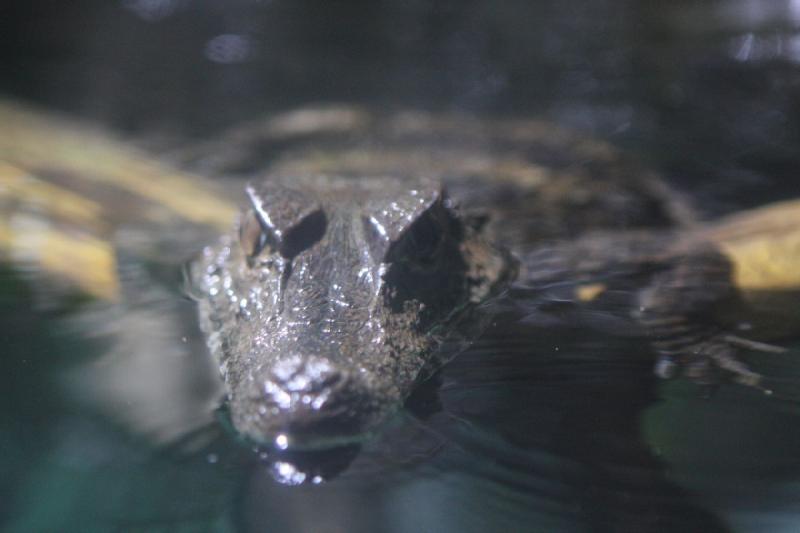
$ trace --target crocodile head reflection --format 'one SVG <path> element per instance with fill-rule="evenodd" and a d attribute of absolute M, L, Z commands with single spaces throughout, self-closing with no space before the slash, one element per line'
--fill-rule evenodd
<path fill-rule="evenodd" d="M 193 289 L 198 298 L 201 323 L 225 383 L 232 422 L 237 430 L 255 441 L 314 448 L 339 443 L 367 433 L 400 406 L 420 376 L 480 332 L 480 321 L 474 320 L 476 305 L 498 290 L 515 274 L 515 262 L 504 252 L 486 243 L 477 224 L 467 224 L 436 181 L 388 178 L 356 179 L 328 177 L 274 179 L 247 187 L 249 205 L 238 220 L 237 231 L 209 247 L 191 269 Z"/>

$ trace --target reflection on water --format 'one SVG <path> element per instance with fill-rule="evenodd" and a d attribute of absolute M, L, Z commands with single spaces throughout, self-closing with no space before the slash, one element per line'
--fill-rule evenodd
<path fill-rule="evenodd" d="M 385 429 L 361 445 L 317 454 L 250 449 L 227 430 L 224 413 L 205 412 L 206 420 L 186 418 L 188 410 L 201 411 L 198 392 L 207 388 L 202 357 L 164 365 L 164 358 L 187 356 L 172 353 L 173 343 L 158 346 L 157 328 L 144 322 L 151 339 L 144 343 L 110 340 L 114 333 L 88 334 L 74 318 L 36 316 L 20 293 L 14 303 L 22 329 L 6 330 L 14 353 L 27 355 L 13 361 L 4 386 L 16 401 L 15 412 L 6 414 L 3 448 L 9 461 L 3 487 L 13 493 L 12 531 L 44 531 L 68 527 L 83 531 L 119 528 L 198 527 L 204 530 L 262 530 L 265 523 L 282 531 L 479 531 L 532 526 L 537 531 L 580 531 L 606 527 L 614 531 L 728 531 L 725 523 L 761 529 L 765 524 L 794 523 L 792 491 L 800 474 L 794 453 L 800 444 L 797 407 L 741 388 L 723 388 L 712 401 L 702 399 L 694 388 L 678 382 L 663 389 L 660 401 L 644 346 L 563 326 L 523 331 L 497 330 L 426 382 Z M 155 316 L 174 327 L 174 302 L 167 298 Z M 774 360 L 769 371 L 798 374 L 789 361 Z"/>
<path fill-rule="evenodd" d="M 708 401 L 686 383 L 656 384 L 644 346 L 557 324 L 515 332 L 499 328 L 424 384 L 385 429 L 359 445 L 318 455 L 251 449 L 228 430 L 225 413 L 214 410 L 218 393 L 195 326 L 192 307 L 174 287 L 148 287 L 124 308 L 63 301 L 37 286 L 37 273 L 18 265 L 0 270 L 0 326 L 6 369 L 1 378 L 7 406 L 0 415 L 2 516 L 9 531 L 107 531 L 111 530 L 284 531 L 794 531 L 800 521 L 800 407 L 786 396 L 766 397 L 753 390 L 724 386 Z M 420 2 L 385 2 L 382 8 L 314 8 L 308 2 L 253 2 L 219 16 L 214 2 L 186 1 L 87 2 L 100 22 L 95 32 L 79 31 L 73 9 L 50 32 L 48 16 L 19 15 L 21 29 L 35 45 L 19 45 L 19 77 L 3 81 L 3 90 L 86 113 L 128 130 L 200 134 L 271 109 L 314 99 L 354 99 L 390 105 L 448 107 L 513 114 L 534 113 L 616 140 L 655 162 L 696 197 L 709 215 L 790 195 L 798 164 L 797 97 L 800 11 L 796 1 L 642 2 L 534 2 L 503 11 L 477 2 L 435 9 Z M 792 350 L 786 355 L 759 355 L 758 366 L 766 375 L 798 378 Z M 65 57 L 41 59 L 37 47 L 48 39 Z M 155 135 L 145 143 L 163 149 Z M 337 24 L 352 16 L 359 24 Z"/>

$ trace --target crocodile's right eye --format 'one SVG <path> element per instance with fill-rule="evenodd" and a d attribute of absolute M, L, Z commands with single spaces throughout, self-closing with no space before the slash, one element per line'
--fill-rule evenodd
<path fill-rule="evenodd" d="M 250 259 L 260 254 L 269 241 L 268 237 L 256 214 L 253 210 L 249 210 L 241 219 L 239 230 L 239 242 L 243 251 Z"/>
<path fill-rule="evenodd" d="M 441 201 L 437 200 L 416 218 L 390 246 L 385 258 L 386 263 L 403 263 L 418 271 L 431 271 L 435 270 L 441 257 L 444 243 L 450 228 L 450 221 Z"/>

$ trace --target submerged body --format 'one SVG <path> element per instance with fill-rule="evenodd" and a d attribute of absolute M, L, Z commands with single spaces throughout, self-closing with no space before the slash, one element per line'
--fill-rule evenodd
<path fill-rule="evenodd" d="M 207 249 L 192 269 L 194 290 L 204 295 L 199 301 L 201 321 L 226 383 L 233 422 L 240 431 L 259 440 L 281 437 L 300 443 L 326 444 L 357 435 L 378 423 L 402 402 L 425 366 L 434 364 L 430 357 L 446 345 L 453 352 L 480 329 L 472 311 L 475 305 L 492 296 L 515 275 L 515 262 L 506 254 L 488 244 L 453 215 L 437 185 L 425 180 L 401 183 L 387 178 L 365 182 L 333 177 L 275 179 L 247 189 L 253 206 L 241 219 L 238 239 L 224 238 L 216 247 Z"/>
<path fill-rule="evenodd" d="M 798 280 L 794 266 L 800 257 L 799 204 L 791 202 L 736 216 L 712 225 L 701 225 L 685 202 L 649 173 L 603 144 L 533 121 L 481 121 L 464 117 L 409 113 L 376 115 L 349 108 L 294 111 L 235 130 L 218 141 L 187 152 L 185 165 L 207 175 L 231 174 L 250 180 L 245 207 L 232 232 L 207 248 L 191 267 L 192 291 L 199 305 L 203 330 L 222 374 L 234 426 L 251 439 L 280 445 L 322 446 L 356 437 L 376 427 L 401 405 L 415 383 L 479 335 L 494 318 L 492 305 L 502 294 L 502 309 L 515 308 L 516 320 L 535 320 L 551 306 L 594 307 L 624 318 L 634 334 L 649 337 L 660 356 L 657 371 L 663 376 L 682 374 L 700 382 L 713 382 L 722 370 L 745 384 L 760 385 L 760 378 L 735 359 L 735 346 L 758 347 L 735 337 L 738 330 L 749 336 L 797 333 Z M 150 161 L 96 133 L 10 105 L 0 105 L 9 133 L 0 139 L 0 208 L 0 250 L 7 258 L 37 263 L 41 271 L 96 298 L 120 302 L 130 296 L 116 270 L 140 262 L 166 263 L 175 268 L 207 235 L 234 218 L 232 204 L 199 177 Z"/>
<path fill-rule="evenodd" d="M 416 383 L 478 336 L 493 316 L 481 307 L 508 288 L 518 275 L 518 260 L 509 252 L 521 244 L 569 237 L 587 228 L 669 228 L 690 223 L 691 213 L 662 183 L 603 144 L 573 136 L 545 123 L 519 121 L 495 122 L 412 113 L 375 116 L 356 110 L 334 109 L 291 113 L 232 132 L 216 146 L 201 146 L 194 164 L 204 172 L 236 174 L 249 179 L 248 203 L 233 233 L 207 249 L 190 274 L 210 347 L 221 367 L 234 427 L 254 441 L 305 447 L 323 446 L 358 437 L 376 427 L 400 406 Z M 282 148 L 277 154 L 268 147 L 277 144 Z"/>
<path fill-rule="evenodd" d="M 657 179 L 600 143 L 589 142 L 539 122 L 480 122 L 469 119 L 412 114 L 378 117 L 331 110 L 291 114 L 235 132 L 201 156 L 205 171 L 236 173 L 250 178 L 249 202 L 234 233 L 204 252 L 191 274 L 199 297 L 201 319 L 226 383 L 233 425 L 251 439 L 286 446 L 321 446 L 357 437 L 377 426 L 402 404 L 416 382 L 479 335 L 492 316 L 484 304 L 503 292 L 522 321 L 553 301 L 578 306 L 593 305 L 623 315 L 638 336 L 649 336 L 661 357 L 656 370 L 665 377 L 679 373 L 703 383 L 716 381 L 719 368 L 731 372 L 737 381 L 758 386 L 761 378 L 737 361 L 730 334 L 738 325 L 721 318 L 715 311 L 737 298 L 733 266 L 706 226 L 698 229 L 692 209 Z M 265 162 L 259 150 L 287 131 L 295 139 Z M 621 292 L 625 302 L 605 296 Z"/>

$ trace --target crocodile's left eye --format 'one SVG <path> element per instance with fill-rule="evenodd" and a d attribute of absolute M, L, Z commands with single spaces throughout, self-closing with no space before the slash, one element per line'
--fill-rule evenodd
<path fill-rule="evenodd" d="M 239 229 L 239 240 L 241 248 L 250 259 L 259 255 L 266 248 L 276 251 L 286 259 L 291 259 L 304 250 L 310 248 L 324 236 L 327 224 L 326 216 L 322 210 L 315 211 L 307 215 L 294 225 L 289 227 L 282 233 L 266 226 L 253 210 L 249 210 L 242 218 Z"/>
<path fill-rule="evenodd" d="M 252 260 L 266 249 L 271 253 L 277 253 L 286 259 L 292 259 L 321 240 L 325 234 L 327 226 L 327 218 L 325 212 L 320 204 L 300 191 L 288 188 L 279 184 L 265 183 L 257 187 L 248 184 L 246 191 L 252 207 L 242 216 L 239 229 L 239 239 L 242 250 Z"/>
<path fill-rule="evenodd" d="M 294 225 L 286 229 L 280 241 L 278 250 L 282 256 L 288 259 L 293 258 L 301 252 L 311 247 L 324 237 L 327 226 L 327 218 L 323 210 L 319 209 L 308 214 Z"/>

